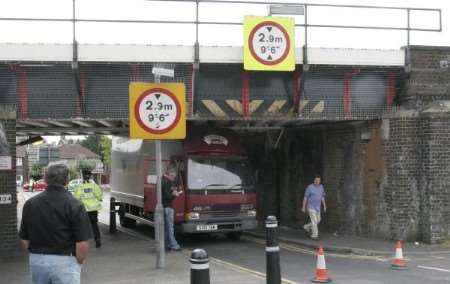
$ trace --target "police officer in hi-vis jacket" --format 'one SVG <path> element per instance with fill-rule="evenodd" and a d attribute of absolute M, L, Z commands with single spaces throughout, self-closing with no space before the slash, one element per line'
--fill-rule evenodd
<path fill-rule="evenodd" d="M 100 232 L 98 226 L 98 211 L 102 208 L 102 204 L 103 194 L 102 189 L 91 179 L 92 175 L 91 170 L 87 169 L 82 170 L 83 181 L 74 191 L 74 197 L 79 200 L 84 206 L 88 214 L 94 235 L 96 247 L 98 248 L 101 247 L 101 243 Z"/>

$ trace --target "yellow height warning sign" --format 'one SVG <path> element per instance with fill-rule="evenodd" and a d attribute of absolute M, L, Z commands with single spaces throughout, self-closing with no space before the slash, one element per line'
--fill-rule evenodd
<path fill-rule="evenodd" d="M 136 138 L 161 140 L 166 139 L 184 139 L 186 135 L 185 102 L 185 85 L 180 83 L 136 83 L 129 84 L 129 109 L 130 131 L 130 138 Z"/>
<path fill-rule="evenodd" d="M 295 22 L 293 18 L 279 17 L 246 16 L 244 20 L 244 70 L 276 71 L 291 71 L 295 70 L 295 41 L 294 36 L 295 26 Z"/>

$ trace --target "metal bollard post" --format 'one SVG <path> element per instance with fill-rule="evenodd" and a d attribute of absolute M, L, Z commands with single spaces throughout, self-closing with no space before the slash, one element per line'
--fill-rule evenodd
<path fill-rule="evenodd" d="M 209 259 L 207 254 L 205 250 L 201 249 L 195 249 L 191 254 L 190 262 L 191 264 L 191 271 L 190 284 L 210 284 L 209 263 Z"/>
<path fill-rule="evenodd" d="M 266 275 L 267 273 L 266 280 L 266 284 L 281 284 L 281 275 L 279 254 L 278 237 L 278 222 L 275 216 L 268 216 L 266 220 Z"/>
<path fill-rule="evenodd" d="M 111 197 L 110 200 L 110 223 L 109 230 L 110 234 L 114 234 L 117 232 L 116 221 L 116 202 L 114 197 Z"/>

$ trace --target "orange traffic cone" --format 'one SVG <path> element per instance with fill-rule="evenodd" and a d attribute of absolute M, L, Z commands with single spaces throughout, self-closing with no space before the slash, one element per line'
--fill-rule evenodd
<path fill-rule="evenodd" d="M 312 282 L 317 283 L 328 283 L 332 282 L 331 278 L 328 277 L 326 266 L 324 253 L 322 245 L 320 245 L 318 253 L 316 268 L 315 278 L 311 280 Z"/>
<path fill-rule="evenodd" d="M 391 268 L 394 269 L 400 270 L 402 269 L 406 269 L 407 267 L 405 259 L 403 257 L 402 247 L 402 243 L 401 241 L 397 241 L 396 244 L 395 257 L 391 264 Z"/>

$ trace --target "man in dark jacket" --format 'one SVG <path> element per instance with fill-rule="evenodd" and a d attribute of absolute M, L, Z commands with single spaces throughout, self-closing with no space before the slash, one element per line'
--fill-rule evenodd
<path fill-rule="evenodd" d="M 174 232 L 174 215 L 173 202 L 178 196 L 182 194 L 182 191 L 172 190 L 172 187 L 176 176 L 176 172 L 173 167 L 169 166 L 162 178 L 161 182 L 162 186 L 162 202 L 164 209 L 165 238 L 165 245 L 167 250 L 181 251 L 181 248 L 175 239 Z"/>
<path fill-rule="evenodd" d="M 64 283 L 69 284 L 80 284 L 81 266 L 88 254 L 88 240 L 92 238 L 91 227 L 88 216 L 82 204 L 72 196 L 65 187 L 68 182 L 68 168 L 62 164 L 50 165 L 44 179 L 49 186 L 43 193 L 29 199 L 25 204 L 23 208 L 21 225 L 19 234 L 23 245 L 30 253 L 29 259 L 32 277 L 32 283 L 37 284 Z"/>

